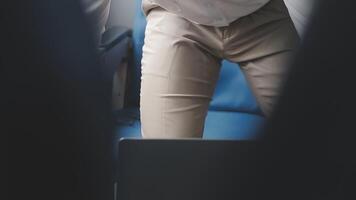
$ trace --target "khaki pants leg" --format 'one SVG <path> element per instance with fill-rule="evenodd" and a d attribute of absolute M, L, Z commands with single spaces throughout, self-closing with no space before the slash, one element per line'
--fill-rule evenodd
<path fill-rule="evenodd" d="M 178 138 L 201 137 L 203 132 L 204 123 L 209 103 L 215 87 L 219 72 L 221 59 L 225 58 L 240 64 L 247 77 L 263 111 L 267 116 L 271 113 L 273 105 L 277 100 L 288 69 L 287 61 L 296 49 L 299 39 L 283 1 L 279 0 L 273 0 L 265 6 L 251 15 L 241 18 L 227 27 L 218 28 L 194 24 L 184 19 L 159 8 L 155 8 L 148 14 L 145 43 L 143 50 L 141 94 L 141 109 L 142 135 L 146 138 Z"/>
<path fill-rule="evenodd" d="M 293 54 L 294 54 L 299 42 L 299 37 L 287 10 L 283 0 L 273 0 L 256 12 L 250 15 L 240 19 L 233 23 L 224 30 L 224 50 L 226 58 L 232 61 L 239 63 L 246 76 L 263 112 L 266 116 L 270 115 L 274 105 L 278 99 L 283 82 L 287 78 L 288 66 L 290 66 L 288 63 Z"/>
<path fill-rule="evenodd" d="M 212 27 L 202 27 L 194 24 L 184 19 L 159 8 L 155 8 L 147 16 L 147 23 L 145 38 L 145 43 L 143 48 L 142 71 L 141 94 L 141 108 L 142 135 L 146 138 L 181 138 L 202 137 L 205 118 L 218 76 L 220 67 L 220 60 L 216 52 L 210 50 L 213 49 L 218 49 L 221 40 L 216 37 L 217 34 L 211 34 L 217 31 Z"/>

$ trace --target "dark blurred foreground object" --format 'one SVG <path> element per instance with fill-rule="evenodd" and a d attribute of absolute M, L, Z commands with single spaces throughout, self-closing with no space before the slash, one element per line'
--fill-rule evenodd
<path fill-rule="evenodd" d="M 167 199 L 172 200 L 220 200 L 251 199 L 255 195 L 257 190 L 245 181 L 248 180 L 256 180 L 256 148 L 258 144 L 256 141 L 226 140 L 175 139 L 121 139 L 118 152 L 119 156 L 118 169 L 117 198 L 114 200 L 163 200 Z"/>
<path fill-rule="evenodd" d="M 268 124 L 261 155 L 263 170 L 259 180 L 260 187 L 259 198 L 268 197 L 268 199 L 356 199 L 356 134 L 355 102 L 356 84 L 355 73 L 356 31 L 355 27 L 356 21 L 355 2 L 351 0 L 341 1 L 323 0 L 318 2 L 309 25 L 299 54 L 296 58 L 282 97 L 271 120 Z"/>
<path fill-rule="evenodd" d="M 8 161 L 10 170 L 8 174 L 9 199 L 65 200 L 108 200 L 113 198 L 112 153 L 112 145 L 111 92 L 112 80 L 107 78 L 107 69 L 101 65 L 98 51 L 95 46 L 88 21 L 84 16 L 78 1 L 70 0 L 60 0 L 20 1 L 16 0 L 2 4 L 1 13 L 4 22 L 1 32 L 1 104 L 1 133 L 9 137 Z M 113 45 L 102 45 L 101 52 L 108 51 Z"/>

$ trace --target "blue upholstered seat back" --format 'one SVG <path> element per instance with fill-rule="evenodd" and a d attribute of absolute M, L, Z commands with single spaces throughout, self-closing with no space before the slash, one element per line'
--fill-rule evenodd
<path fill-rule="evenodd" d="M 135 0 L 135 15 L 134 24 L 132 32 L 132 46 L 133 54 L 132 65 L 130 68 L 130 82 L 128 90 L 128 101 L 138 105 L 139 99 L 140 84 L 141 74 L 141 68 L 142 48 L 144 43 L 144 39 L 146 23 L 145 17 L 142 11 L 141 6 L 141 1 L 143 0 Z"/>
<path fill-rule="evenodd" d="M 217 84 L 214 96 L 210 106 L 210 110 L 218 111 L 241 112 L 259 114 L 260 112 L 255 98 L 252 94 L 244 76 L 237 64 L 232 63 L 225 60 L 221 68 L 220 79 Z M 144 43 L 144 38 L 146 22 L 144 14 L 142 13 L 141 4 L 141 0 L 136 0 L 136 14 L 133 31 L 133 47 L 134 61 L 132 80 L 132 85 L 130 89 L 134 92 L 129 97 L 130 101 L 138 102 L 139 96 L 140 79 L 141 75 L 141 69 L 142 47 Z"/>
<path fill-rule="evenodd" d="M 257 114 L 261 113 L 255 98 L 251 91 L 249 86 L 246 80 L 244 75 L 237 64 L 224 60 L 221 67 L 220 75 L 219 80 L 216 87 L 212 102 L 211 102 L 209 110 L 222 111 L 243 112 Z"/>

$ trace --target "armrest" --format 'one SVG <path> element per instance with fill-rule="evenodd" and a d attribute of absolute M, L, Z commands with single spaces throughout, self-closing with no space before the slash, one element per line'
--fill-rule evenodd
<path fill-rule="evenodd" d="M 131 37 L 131 30 L 125 27 L 119 26 L 113 26 L 105 31 L 102 36 L 101 43 L 99 46 L 100 51 L 107 51 L 109 50 L 126 38 Z"/>
<path fill-rule="evenodd" d="M 102 35 L 101 43 L 98 48 L 101 59 L 104 69 L 104 76 L 107 81 L 112 85 L 112 103 L 113 109 L 122 109 L 124 102 L 124 96 L 125 94 L 128 58 L 130 56 L 130 52 L 131 30 L 127 28 L 118 26 L 114 26 L 106 30 Z"/>

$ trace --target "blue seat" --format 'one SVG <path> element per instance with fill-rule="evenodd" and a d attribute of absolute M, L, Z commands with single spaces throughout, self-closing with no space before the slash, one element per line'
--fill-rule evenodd
<path fill-rule="evenodd" d="M 264 118 L 259 108 L 255 98 L 250 89 L 243 74 L 237 64 L 229 62 L 225 60 L 222 65 L 220 76 L 207 116 L 203 138 L 208 139 L 255 139 L 259 129 L 264 125 Z M 139 94 L 141 71 L 142 48 L 144 41 L 144 34 L 146 23 L 145 17 L 142 12 L 141 7 L 141 0 L 136 0 L 136 14 L 132 36 L 133 58 L 129 71 L 129 82 L 127 102 L 131 102 L 126 108 L 117 112 L 117 117 L 118 121 L 117 125 L 116 134 L 117 138 L 126 137 L 141 137 L 140 131 L 139 110 Z"/>

